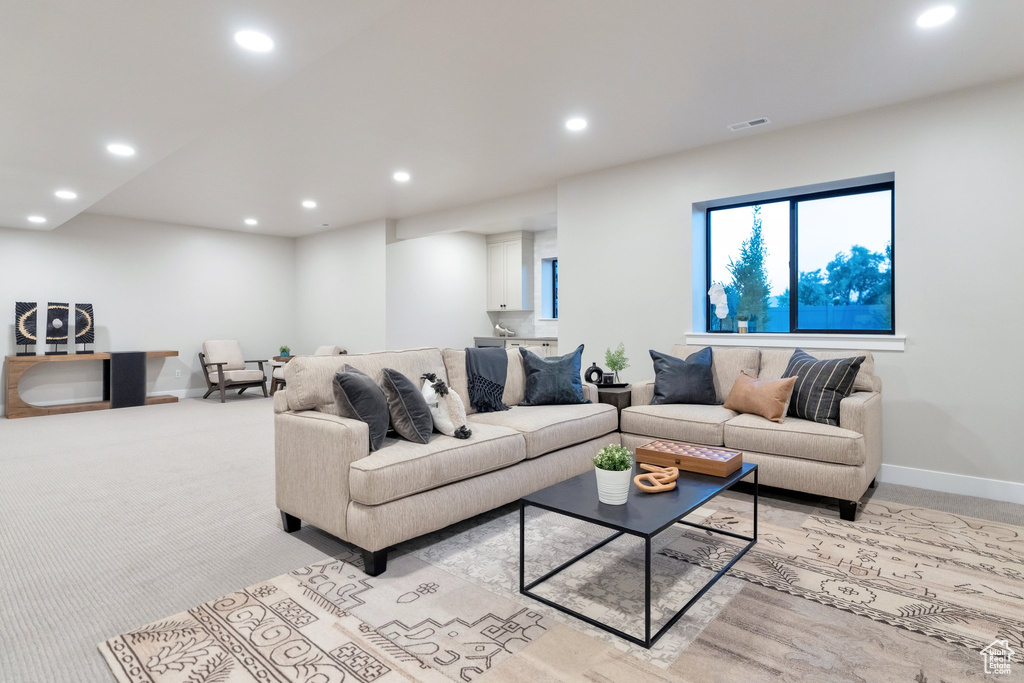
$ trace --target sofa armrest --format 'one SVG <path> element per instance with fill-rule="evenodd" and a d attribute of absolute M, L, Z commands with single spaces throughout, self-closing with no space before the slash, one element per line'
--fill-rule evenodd
<path fill-rule="evenodd" d="M 631 384 L 631 406 L 643 406 L 650 405 L 654 394 L 654 380 L 639 382 L 635 382 Z"/>
<path fill-rule="evenodd" d="M 595 404 L 599 402 L 599 395 L 598 388 L 596 384 L 584 382 L 583 385 L 583 398 Z"/>
<path fill-rule="evenodd" d="M 346 519 L 349 500 L 349 470 L 351 463 L 369 454 L 369 432 L 367 423 L 320 412 L 307 410 L 280 412 L 275 415 L 275 452 L 276 498 L 278 508 L 341 538 L 346 539 Z"/>
<path fill-rule="evenodd" d="M 868 478 L 864 486 L 876 477 L 881 464 L 882 450 L 882 409 L 881 394 L 877 392 L 855 392 L 840 402 L 840 427 L 854 431 L 863 435 L 865 446 L 865 468 Z"/>

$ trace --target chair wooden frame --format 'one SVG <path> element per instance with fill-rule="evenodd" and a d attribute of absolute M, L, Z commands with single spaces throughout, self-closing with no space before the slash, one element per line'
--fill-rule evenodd
<path fill-rule="evenodd" d="M 267 386 L 266 374 L 264 367 L 265 360 L 245 360 L 246 364 L 257 363 L 264 379 L 239 382 L 232 381 L 225 378 L 223 368 L 226 363 L 208 363 L 203 352 L 198 353 L 208 391 L 204 394 L 203 399 L 207 398 L 215 391 L 219 390 L 221 404 L 225 402 L 227 389 L 239 389 L 238 396 L 250 388 L 262 388 L 265 397 L 269 397 Z M 214 367 L 220 377 L 220 382 L 215 384 L 211 380 L 208 367 Z"/>

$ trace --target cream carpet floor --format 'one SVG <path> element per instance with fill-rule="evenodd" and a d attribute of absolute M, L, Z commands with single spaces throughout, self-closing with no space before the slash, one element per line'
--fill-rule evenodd
<path fill-rule="evenodd" d="M 295 535 L 283 534 L 274 501 L 272 403 L 262 397 L 240 398 L 225 404 L 194 399 L 170 405 L 0 422 L 0 560 L 2 591 L 0 610 L 0 681 L 110 681 L 112 676 L 95 646 L 98 642 L 234 591 L 333 556 L 350 556 L 351 548 L 308 525 Z M 883 500 L 923 505 L 953 513 L 1017 525 L 1024 523 L 1024 507 L 883 484 L 871 494 Z M 808 511 L 828 503 L 812 497 L 774 497 L 779 503 Z"/>

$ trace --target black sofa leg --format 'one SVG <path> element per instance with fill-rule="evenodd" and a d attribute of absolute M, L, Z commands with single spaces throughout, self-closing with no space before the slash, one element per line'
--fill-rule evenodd
<path fill-rule="evenodd" d="M 365 573 L 371 576 L 377 576 L 381 574 L 386 570 L 388 551 L 386 550 L 370 551 L 363 550 L 362 553 Z"/>
<path fill-rule="evenodd" d="M 291 515 L 281 510 L 282 523 L 284 531 L 290 533 L 300 530 L 301 525 L 301 519 Z"/>
<path fill-rule="evenodd" d="M 858 505 L 857 501 L 849 501 L 839 500 L 840 519 L 844 521 L 855 521 Z"/>
<path fill-rule="evenodd" d="M 876 486 L 876 479 L 872 479 L 872 480 L 869 485 L 870 490 L 871 489 L 874 489 Z"/>

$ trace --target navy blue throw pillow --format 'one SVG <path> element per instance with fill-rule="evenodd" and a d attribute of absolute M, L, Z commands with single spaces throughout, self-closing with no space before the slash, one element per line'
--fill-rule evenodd
<path fill-rule="evenodd" d="M 590 403 L 583 395 L 581 375 L 581 360 L 584 347 L 582 343 L 574 352 L 559 357 L 543 358 L 523 348 L 519 349 L 523 362 L 526 379 L 524 400 L 518 405 L 529 406 Z"/>
<path fill-rule="evenodd" d="M 718 404 L 712 370 L 712 348 L 706 347 L 684 359 L 650 350 L 656 376 L 652 405 L 665 404 L 694 404 L 713 405 Z"/>

